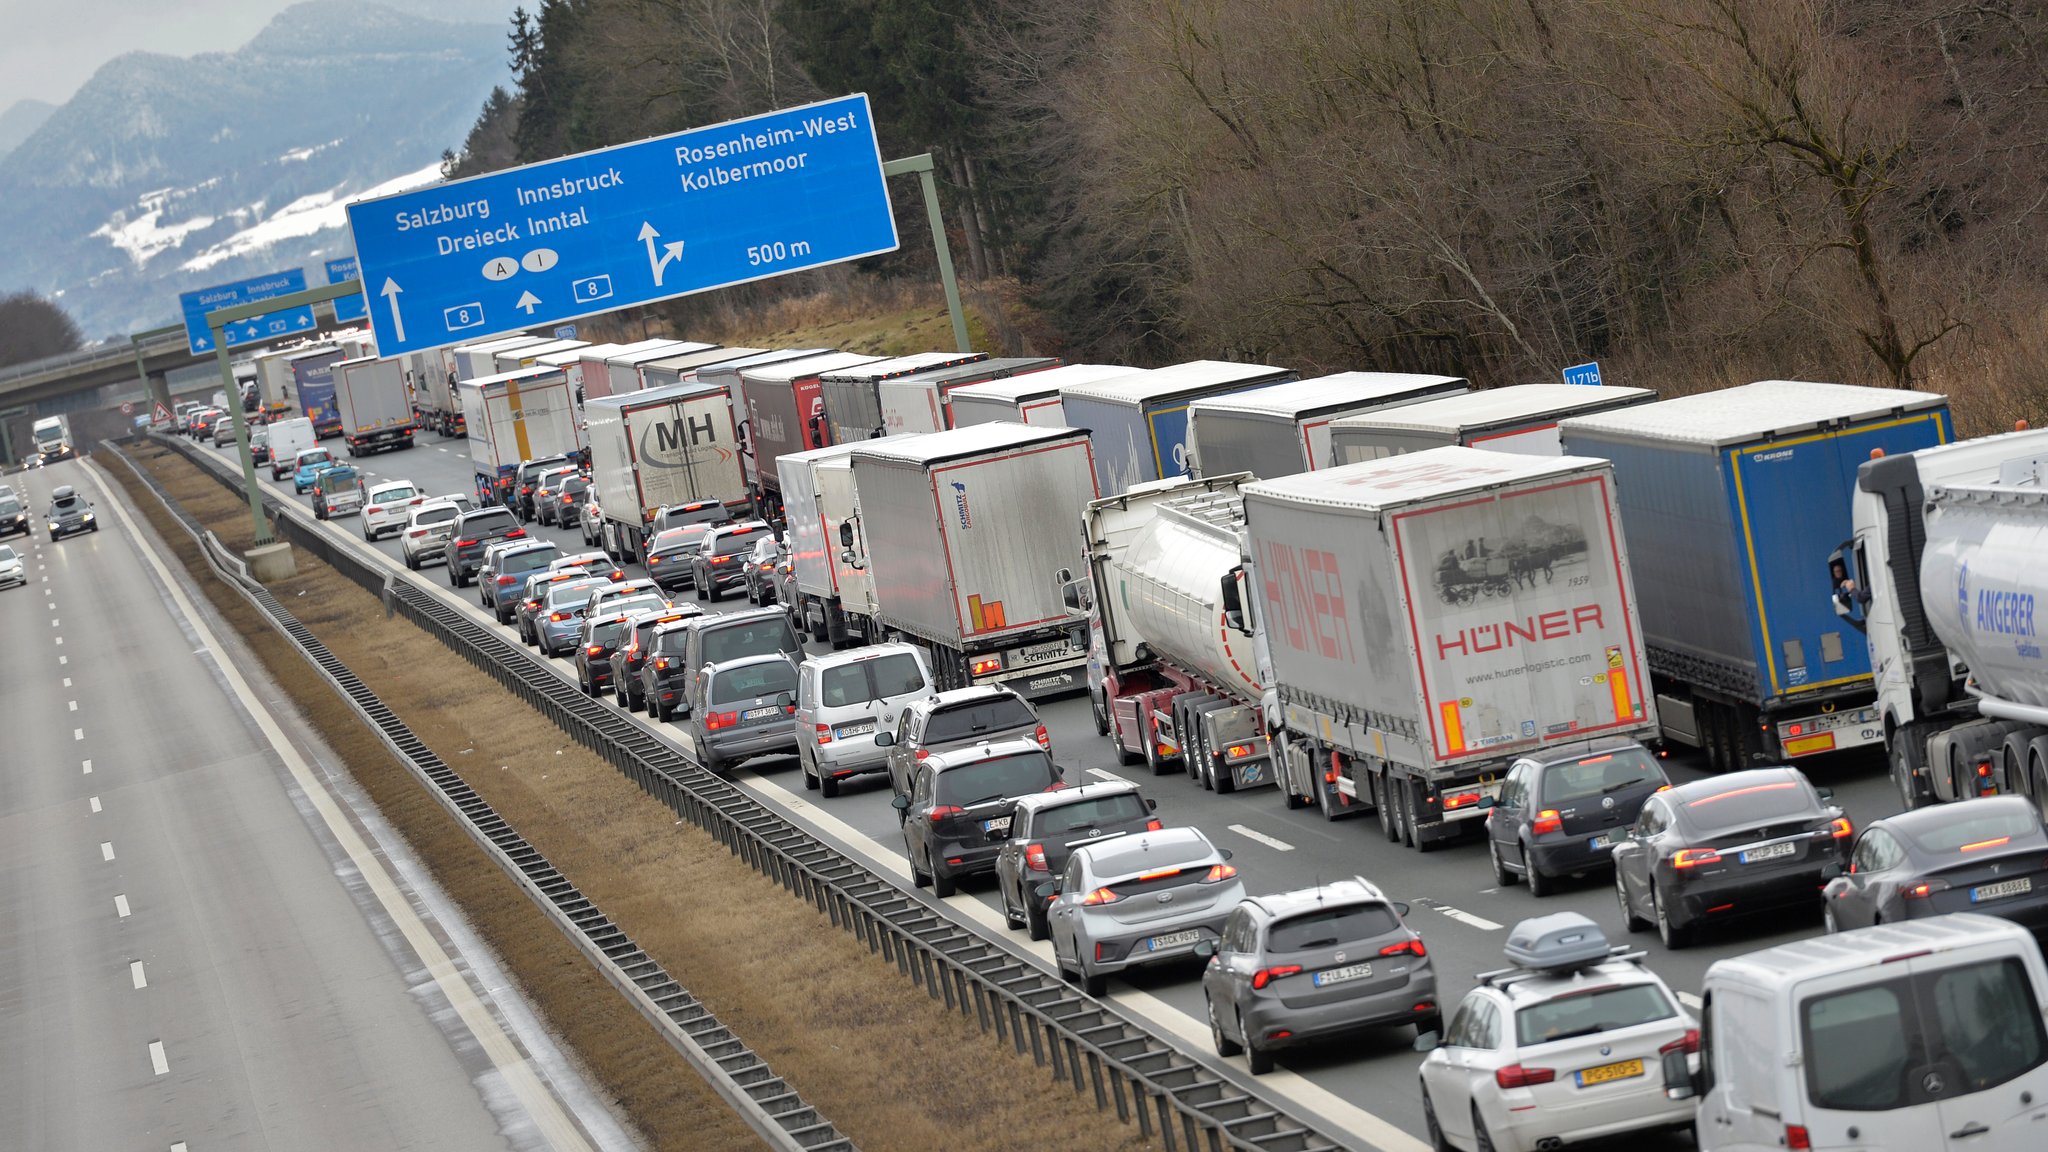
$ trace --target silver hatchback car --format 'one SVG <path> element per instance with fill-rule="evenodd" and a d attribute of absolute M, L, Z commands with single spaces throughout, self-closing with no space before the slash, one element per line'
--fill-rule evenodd
<path fill-rule="evenodd" d="M 1245 1051 L 1254 1076 L 1272 1071 L 1274 1050 L 1316 1042 L 1371 1026 L 1413 1023 L 1419 1034 L 1443 1029 L 1433 966 L 1420 936 L 1404 924 L 1406 905 L 1390 900 L 1372 883 L 1355 877 L 1295 891 L 1248 898 L 1229 915 L 1219 942 L 1198 944 L 1196 952 L 1212 956 L 1202 980 L 1213 1042 L 1219 1055 L 1227 1057 Z"/>
<path fill-rule="evenodd" d="M 1090 995 L 1102 996 L 1109 974 L 1138 966 L 1183 960 L 1195 954 L 1198 943 L 1217 940 L 1230 913 L 1246 896 L 1228 850 L 1218 849 L 1196 828 L 1168 828 L 1075 848 L 1059 880 L 1040 886 L 1040 895 L 1053 895 L 1048 917 L 1055 962 L 1063 976 L 1078 980 Z"/>
<path fill-rule="evenodd" d="M 842 781 L 864 773 L 887 773 L 889 752 L 874 741 L 877 731 L 894 731 L 899 714 L 909 703 L 932 695 L 933 680 L 922 650 L 910 644 L 889 643 L 806 658 L 801 666 L 795 723 L 797 740 L 806 789 L 821 789 L 825 798 L 837 797 Z"/>

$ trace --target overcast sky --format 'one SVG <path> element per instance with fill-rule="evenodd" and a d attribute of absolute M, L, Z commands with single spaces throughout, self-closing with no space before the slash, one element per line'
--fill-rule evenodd
<path fill-rule="evenodd" d="M 184 56 L 241 47 L 294 0 L 0 0 L 0 97 L 0 112 L 26 97 L 61 105 L 103 64 L 122 53 L 141 50 Z M 444 19 L 496 22 L 507 19 L 519 0 L 380 0 L 386 6 Z"/>

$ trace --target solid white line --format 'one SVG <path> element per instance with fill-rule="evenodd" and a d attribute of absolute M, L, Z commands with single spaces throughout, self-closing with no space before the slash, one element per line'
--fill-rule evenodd
<path fill-rule="evenodd" d="M 147 987 L 147 980 L 144 969 L 144 963 L 138 960 L 130 963 L 131 980 L 133 988 L 139 990 Z"/>
<path fill-rule="evenodd" d="M 1444 905 L 1438 904 L 1435 910 L 1454 920 L 1482 930 L 1495 931 L 1501 930 L 1502 924 Z"/>
<path fill-rule="evenodd" d="M 82 728 L 74 728 L 74 741 L 82 741 L 84 737 Z"/>
<path fill-rule="evenodd" d="M 277 723 L 264 701 L 255 693 L 171 571 L 97 468 L 85 468 L 182 614 L 213 656 L 222 674 L 286 766 L 303 793 L 437 985 L 501 1075 L 504 1086 L 518 1099 L 532 1122 L 555 1152 L 595 1152 L 590 1142 L 487 1006 L 463 977 L 455 961 L 424 922 L 385 866 Z"/>
<path fill-rule="evenodd" d="M 114 849 L 111 840 L 100 844 L 104 861 L 112 862 L 115 858 Z"/>
<path fill-rule="evenodd" d="M 84 759 L 82 762 L 82 774 L 90 774 L 93 770 L 93 763 L 91 759 Z"/>
<path fill-rule="evenodd" d="M 1109 770 L 1098 768 L 1090 768 L 1085 770 L 1088 774 L 1104 780 L 1113 781 L 1117 781 L 1123 779 L 1119 775 Z"/>
<path fill-rule="evenodd" d="M 97 796 L 88 798 L 91 812 L 96 814 L 102 812 L 102 807 L 101 802 Z"/>
<path fill-rule="evenodd" d="M 168 1071 L 168 1064 L 163 1043 L 159 1041 L 152 1041 L 149 1045 L 148 1052 L 155 1075 L 165 1075 Z"/>
<path fill-rule="evenodd" d="M 1228 829 L 1256 842 L 1261 843 L 1277 851 L 1284 852 L 1294 851 L 1294 846 L 1240 824 L 1231 824 Z"/>
<path fill-rule="evenodd" d="M 1693 993 L 1681 991 L 1676 994 L 1683 1005 L 1696 1011 L 1703 1008 L 1703 1001 L 1701 997 Z"/>
<path fill-rule="evenodd" d="M 129 903 L 125 894 L 118 894 L 114 899 L 118 918 L 128 918 L 131 914 Z"/>

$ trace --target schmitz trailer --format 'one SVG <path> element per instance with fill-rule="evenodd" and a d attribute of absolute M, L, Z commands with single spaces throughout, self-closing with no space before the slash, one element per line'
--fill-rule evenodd
<path fill-rule="evenodd" d="M 1017 422 L 1043 427 L 1066 427 L 1061 389 L 1067 385 L 1091 383 L 1131 375 L 1136 369 L 1119 365 L 1071 364 L 1015 377 L 965 385 L 953 390 L 950 396 L 954 428 L 993 422 Z"/>
<path fill-rule="evenodd" d="M 752 480 L 756 485 L 755 506 L 766 519 L 780 514 L 780 479 L 775 464 L 781 454 L 818 448 L 830 443 L 822 404 L 821 377 L 826 373 L 878 361 L 879 357 L 835 351 L 804 358 L 750 366 L 739 369 L 740 389 L 754 470 Z"/>
<path fill-rule="evenodd" d="M 469 443 L 481 503 L 503 503 L 503 488 L 522 461 L 557 455 L 575 455 L 584 445 L 564 371 L 535 367 L 460 382 L 459 391 L 469 432 Z"/>
<path fill-rule="evenodd" d="M 413 448 L 416 426 L 402 361 L 365 357 L 337 362 L 335 369 L 337 405 L 348 455 L 354 457 L 390 449 Z"/>
<path fill-rule="evenodd" d="M 854 642 L 867 643 L 875 641 L 873 585 L 866 568 L 845 562 L 838 526 L 854 519 L 857 511 L 851 466 L 851 451 L 859 444 L 877 444 L 903 437 L 887 437 L 782 455 L 777 462 L 784 502 L 785 536 L 797 595 L 785 607 L 797 629 L 838 649 Z"/>
<path fill-rule="evenodd" d="M 1062 384 L 1061 392 L 1064 417 L 1070 426 L 1089 430 L 1094 443 L 1098 485 L 1104 493 L 1117 494 L 1138 483 L 1187 474 L 1188 405 L 1192 400 L 1295 379 L 1295 373 L 1276 367 L 1217 361 L 1195 361 L 1095 382 Z"/>
<path fill-rule="evenodd" d="M 650 523 L 665 506 L 716 499 L 739 511 L 745 507 L 747 494 L 728 388 L 696 382 L 673 387 L 652 389 L 588 400 L 585 409 L 592 463 L 592 482 L 603 515 L 599 538 L 607 553 L 644 562 Z"/>
<path fill-rule="evenodd" d="M 858 515 L 841 529 L 841 545 L 856 551 L 872 572 L 877 622 L 930 650 L 935 677 L 942 688 L 1001 682 L 1034 699 L 1084 689 L 1086 649 L 1070 637 L 1062 586 L 1082 557 L 1076 527 L 1084 507 L 1096 497 L 1092 451 L 1087 435 L 1076 429 L 1037 429 L 1015 424 L 992 425 L 856 444 L 850 456 Z"/>
<path fill-rule="evenodd" d="M 1311 379 L 1292 381 L 1196 400 L 1188 407 L 1188 442 L 1191 471 L 1196 475 L 1225 475 L 1243 471 L 1267 480 L 1330 466 L 1334 461 L 1331 446 L 1331 424 L 1342 418 L 1466 393 L 1470 383 L 1462 378 L 1393 373 L 1348 372 Z"/>
<path fill-rule="evenodd" d="M 936 369 L 968 364 L 986 359 L 986 353 L 952 353 L 932 352 L 882 359 L 822 374 L 819 388 L 828 435 L 824 442 L 837 444 L 877 438 L 887 433 L 880 392 L 882 382 Z"/>
<path fill-rule="evenodd" d="M 1999 792 L 2023 794 L 2048 813 L 2048 666 L 2040 657 L 2040 630 L 2033 614 L 2036 594 L 2048 595 L 2048 506 L 2041 499 L 2048 431 L 2022 431 L 1869 459 L 1860 466 L 1853 501 L 1854 538 L 1829 563 L 1842 565 L 1831 605 L 1836 615 L 1866 636 L 1893 782 L 1905 808 Z"/>
<path fill-rule="evenodd" d="M 942 431 L 954 427 L 949 394 L 957 388 L 980 382 L 1010 378 L 1058 367 L 1059 359 L 1046 357 L 1012 357 L 980 360 L 880 382 L 878 391 L 883 431 L 888 435 Z"/>
<path fill-rule="evenodd" d="M 1252 477 L 1243 473 L 1220 477 L 1153 481 L 1089 504 L 1083 523 L 1089 578 L 1091 639 L 1101 667 L 1090 669 L 1091 705 L 1098 731 L 1111 737 L 1124 764 L 1144 762 L 1155 775 L 1182 766 L 1198 781 L 1219 792 L 1275 782 L 1262 706 L 1271 679 L 1261 635 L 1243 635 L 1227 621 L 1220 592 L 1243 567 L 1243 502 L 1238 486 Z"/>
<path fill-rule="evenodd" d="M 1611 459 L 1620 488 L 1623 518 L 1642 595 L 1641 614 L 1664 737 L 1702 748 L 1717 772 L 1881 743 L 1883 737 L 1867 644 L 1830 607 L 1839 583 L 1832 559 L 1852 533 L 1851 502 L 1858 466 L 1876 450 L 1895 455 L 1947 442 L 1953 433 L 1945 397 L 1931 393 L 1794 381 L 1768 381 L 1566 420 L 1560 428 L 1567 453 Z"/>
<path fill-rule="evenodd" d="M 1601 459 L 1535 457 L 1451 447 L 1243 485 L 1249 563 L 1223 597 L 1226 615 L 1252 604 L 1272 662 L 1278 724 L 1275 752 L 1288 805 L 1317 804 L 1327 818 L 1372 806 L 1387 837 L 1425 851 L 1482 820 L 1513 760 L 1543 747 L 1602 735 L 1647 739 L 1656 733 L 1628 555 L 1623 549 L 1614 468 Z"/>
<path fill-rule="evenodd" d="M 1340 419 L 1330 426 L 1330 443 L 1335 463 L 1346 465 L 1450 444 L 1543 456 L 1562 455 L 1558 426 L 1561 419 L 1653 402 L 1657 396 L 1649 389 L 1540 384 L 1507 386 L 1422 402 L 1390 410 Z"/>

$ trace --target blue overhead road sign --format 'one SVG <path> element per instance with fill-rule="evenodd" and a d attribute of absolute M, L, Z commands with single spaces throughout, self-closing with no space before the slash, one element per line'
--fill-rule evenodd
<path fill-rule="evenodd" d="M 332 301 L 336 323 L 353 323 L 366 319 L 368 311 L 366 298 L 361 294 L 336 298 Z M 358 263 L 355 257 L 325 261 L 328 283 L 332 285 L 358 279 Z"/>
<path fill-rule="evenodd" d="M 212 312 L 272 297 L 304 291 L 306 286 L 303 270 L 292 269 L 276 273 L 180 294 L 180 304 L 191 352 L 196 355 L 211 353 L 214 349 L 206 316 Z M 230 347 L 267 340 L 315 328 L 312 306 L 307 305 L 236 322 L 223 330 L 224 343 Z"/>
<path fill-rule="evenodd" d="M 867 97 L 854 95 L 348 205 L 348 216 L 381 357 L 452 344 L 894 250 L 898 243 Z"/>

